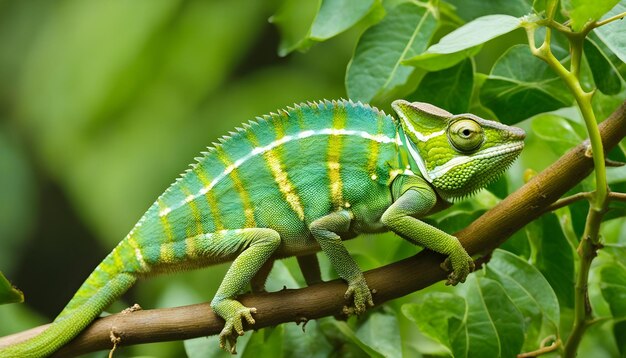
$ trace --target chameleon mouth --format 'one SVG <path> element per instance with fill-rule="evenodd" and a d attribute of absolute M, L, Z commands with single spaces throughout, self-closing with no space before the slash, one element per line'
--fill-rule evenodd
<path fill-rule="evenodd" d="M 467 163 L 473 160 L 479 160 L 487 158 L 496 158 L 508 155 L 514 152 L 516 157 L 523 148 L 524 146 L 524 141 L 516 141 L 518 142 L 509 143 L 484 150 L 475 155 L 469 156 L 462 156 L 454 158 L 442 165 L 435 168 L 429 172 L 429 176 L 434 180 L 439 178 L 446 174 L 450 170 L 456 167 Z"/>

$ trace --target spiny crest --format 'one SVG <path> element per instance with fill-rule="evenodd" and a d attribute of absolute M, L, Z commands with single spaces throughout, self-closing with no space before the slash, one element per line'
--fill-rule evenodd
<path fill-rule="evenodd" d="M 194 171 L 195 168 L 202 165 L 208 158 L 213 156 L 216 151 L 231 141 L 246 137 L 246 132 L 253 131 L 263 125 L 273 125 L 278 121 L 287 121 L 294 113 L 304 109 L 323 110 L 328 110 L 339 107 L 359 107 L 374 111 L 378 115 L 385 116 L 397 120 L 391 116 L 388 116 L 385 112 L 377 108 L 359 101 L 355 102 L 349 99 L 330 100 L 324 99 L 317 101 L 311 101 L 296 103 L 283 109 L 278 109 L 274 112 L 258 116 L 253 119 L 243 123 L 232 131 L 225 135 L 217 138 L 206 150 L 201 152 L 201 156 L 195 157 L 193 162 L 187 170 L 186 170 L 176 179 L 175 184 Z M 172 185 L 161 195 L 163 196 L 171 190 Z"/>

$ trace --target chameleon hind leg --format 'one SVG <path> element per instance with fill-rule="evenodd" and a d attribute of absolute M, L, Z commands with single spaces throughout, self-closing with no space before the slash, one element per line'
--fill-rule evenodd
<path fill-rule="evenodd" d="M 299 256 L 297 256 L 297 261 L 306 283 L 309 286 L 322 282 L 319 262 L 315 253 Z M 265 284 L 273 266 L 275 259 L 270 258 L 259 270 L 255 276 L 251 279 L 251 289 L 253 293 L 259 293 L 266 292 L 265 288 Z"/>
<path fill-rule="evenodd" d="M 309 228 L 312 235 L 318 242 L 322 250 L 328 257 L 331 264 L 340 277 L 348 283 L 348 289 L 345 294 L 345 299 L 349 301 L 352 299 L 354 303 L 354 313 L 359 314 L 364 313 L 368 306 L 373 306 L 373 302 L 371 292 L 360 269 L 345 247 L 338 233 L 345 233 L 349 232 L 351 222 L 353 217 L 351 212 L 346 210 L 340 210 L 332 213 L 318 219 L 311 223 Z"/>
<path fill-rule="evenodd" d="M 235 346 L 237 336 L 243 335 L 243 319 L 249 324 L 254 324 L 252 313 L 256 312 L 256 308 L 244 306 L 234 298 L 245 289 L 259 270 L 271 257 L 280 244 L 281 240 L 280 235 L 275 230 L 263 228 L 247 228 L 249 229 L 228 230 L 223 234 L 220 240 L 212 240 L 208 249 L 208 255 L 214 254 L 219 256 L 223 253 L 235 249 L 239 254 L 232 263 L 211 303 L 212 309 L 225 320 L 225 325 L 220 334 L 220 347 L 233 353 L 237 353 Z"/>
<path fill-rule="evenodd" d="M 318 259 L 315 253 L 306 255 L 297 256 L 297 261 L 304 278 L 308 286 L 322 282 L 320 267 Z"/>

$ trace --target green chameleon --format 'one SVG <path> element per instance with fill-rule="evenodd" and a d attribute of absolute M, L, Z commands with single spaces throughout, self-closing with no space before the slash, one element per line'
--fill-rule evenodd
<path fill-rule="evenodd" d="M 521 152 L 525 135 L 523 130 L 467 114 L 454 115 L 430 104 L 397 100 L 391 105 L 400 118 L 398 120 L 371 106 L 344 100 L 302 104 L 258 118 L 222 138 L 160 196 L 129 233 L 97 267 L 48 329 L 32 339 L 0 350 L 1 357 L 45 356 L 54 352 L 74 337 L 141 277 L 233 261 L 210 305 L 226 322 L 220 334 L 220 347 L 234 351 L 237 336 L 243 334 L 243 320 L 253 325 L 255 308 L 244 306 L 235 298 L 251 284 L 252 288 L 262 289 L 274 259 L 297 255 L 308 284 L 320 281 L 316 252 L 324 251 L 338 275 L 349 284 L 345 296 L 353 313 L 360 314 L 373 304 L 371 292 L 362 273 L 341 242 L 361 234 L 392 231 L 407 240 L 448 256 L 443 266 L 451 271 L 447 284 L 463 282 L 474 267 L 473 261 L 455 237 L 427 224 L 419 219 L 451 205 L 450 201 L 472 194 L 499 176 Z"/>

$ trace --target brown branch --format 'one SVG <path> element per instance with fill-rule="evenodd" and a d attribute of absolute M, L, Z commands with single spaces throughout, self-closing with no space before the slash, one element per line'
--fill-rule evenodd
<path fill-rule="evenodd" d="M 610 193 L 609 194 L 609 198 L 613 200 L 621 201 L 625 201 L 626 203 L 626 193 L 612 192 Z"/>
<path fill-rule="evenodd" d="M 456 235 L 471 254 L 488 254 L 516 231 L 541 215 L 550 204 L 554 202 L 589 174 L 593 168 L 592 160 L 584 155 L 587 146 L 581 144 L 571 150 L 545 170 Z M 137 311 L 130 313 L 122 313 L 98 319 L 73 340 L 60 350 L 55 356 L 66 357 L 104 349 L 111 349 L 110 332 L 121 339 L 120 345 L 124 345 L 185 339 L 218 334 L 222 328 L 223 322 L 205 303 L 182 307 Z M 336 280 L 298 289 L 288 289 L 277 292 L 243 295 L 240 300 L 247 306 L 258 308 L 254 316 L 256 323 L 253 328 L 261 328 L 288 322 L 296 322 L 341 314 L 344 303 L 345 283 Z M 364 273 L 370 288 L 375 289 L 374 301 L 378 304 L 400 297 L 428 286 L 443 279 L 446 274 L 438 267 L 444 258 L 440 255 L 429 251 L 423 251 L 416 256 Z M 600 125 L 605 151 L 611 150 L 626 134 L 626 101 L 609 118 Z M 0 346 L 21 341 L 42 330 L 43 326 L 0 339 Z"/>

